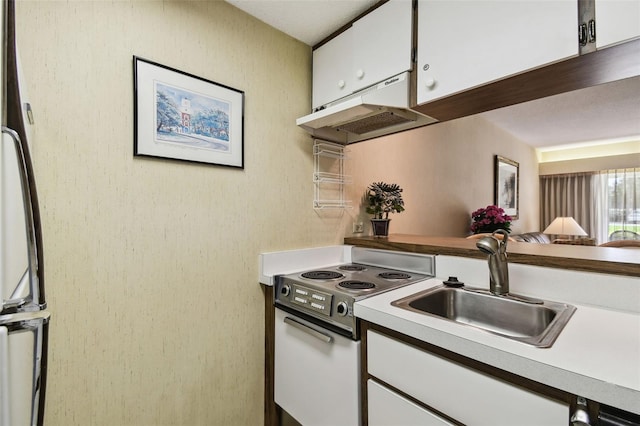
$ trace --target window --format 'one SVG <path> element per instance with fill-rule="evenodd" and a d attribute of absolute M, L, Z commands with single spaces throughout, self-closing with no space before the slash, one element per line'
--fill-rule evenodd
<path fill-rule="evenodd" d="M 613 240 L 632 239 L 640 240 L 640 168 L 627 168 L 585 173 L 540 176 L 541 222 L 542 230 L 557 216 L 572 216 L 584 230 L 600 244 Z"/>
<path fill-rule="evenodd" d="M 619 169 L 603 171 L 595 176 L 596 184 L 602 188 L 600 204 L 605 208 L 606 221 L 602 219 L 600 235 L 603 241 L 608 241 L 626 239 L 640 239 L 640 168 L 632 168 L 628 169 Z"/>

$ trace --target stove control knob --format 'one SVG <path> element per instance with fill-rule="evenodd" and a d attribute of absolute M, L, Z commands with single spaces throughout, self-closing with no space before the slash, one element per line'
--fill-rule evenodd
<path fill-rule="evenodd" d="M 346 316 L 348 312 L 348 306 L 346 302 L 341 302 L 337 304 L 336 309 L 337 313 L 341 316 Z"/>
<path fill-rule="evenodd" d="M 290 294 L 290 286 L 285 284 L 281 287 L 280 292 L 282 295 L 286 297 L 287 296 Z"/>

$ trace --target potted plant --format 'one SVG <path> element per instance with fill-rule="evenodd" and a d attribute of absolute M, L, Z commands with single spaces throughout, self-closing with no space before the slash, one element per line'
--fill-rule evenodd
<path fill-rule="evenodd" d="M 371 220 L 374 237 L 387 236 L 389 228 L 389 213 L 399 213 L 404 211 L 404 202 L 401 194 L 403 190 L 396 184 L 389 184 L 382 182 L 378 182 L 369 185 L 366 196 L 368 204 L 366 208 L 366 212 L 375 216 Z"/>
<path fill-rule="evenodd" d="M 491 233 L 496 230 L 503 229 L 509 233 L 512 230 L 510 229 L 512 218 L 504 212 L 504 209 L 494 205 L 490 205 L 485 208 L 481 208 L 471 213 L 472 219 L 472 223 L 470 229 L 473 234 L 484 233 Z"/>

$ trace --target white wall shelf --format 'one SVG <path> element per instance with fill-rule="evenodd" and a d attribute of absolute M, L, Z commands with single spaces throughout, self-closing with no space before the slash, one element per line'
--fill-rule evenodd
<path fill-rule="evenodd" d="M 352 183 L 352 177 L 344 174 L 345 168 L 345 162 L 348 151 L 345 146 L 316 139 L 313 146 L 314 164 L 313 183 L 314 181 L 314 209 L 338 209 L 351 208 L 352 204 L 350 200 L 345 200 L 345 185 Z"/>

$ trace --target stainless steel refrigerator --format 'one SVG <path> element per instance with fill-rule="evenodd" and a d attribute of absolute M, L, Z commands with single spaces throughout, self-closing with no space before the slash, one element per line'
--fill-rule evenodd
<path fill-rule="evenodd" d="M 17 54 L 15 31 L 15 4 L 13 0 L 0 0 L 2 29 L 0 80 L 2 87 L 0 98 L 2 110 L 2 136 L 0 148 L 0 299 L 2 303 L 0 313 L 0 426 L 42 425 L 45 399 L 49 314 L 46 310 L 40 214 L 29 146 L 30 129 L 33 122 L 30 106 L 21 95 L 21 76 Z"/>

